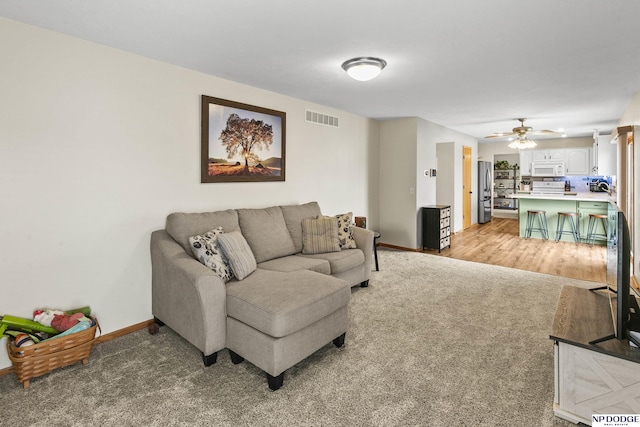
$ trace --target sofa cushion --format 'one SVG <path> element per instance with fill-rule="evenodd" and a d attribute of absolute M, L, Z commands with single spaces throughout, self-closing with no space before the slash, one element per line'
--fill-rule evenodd
<path fill-rule="evenodd" d="M 238 231 L 232 231 L 234 232 L 219 234 L 218 241 L 222 249 L 225 256 L 228 260 L 233 273 L 238 280 L 242 280 L 255 271 L 257 266 L 255 258 L 250 248 L 242 234 Z"/>
<path fill-rule="evenodd" d="M 227 232 L 238 230 L 239 228 L 238 216 L 236 210 L 227 210 L 223 211 L 198 213 L 173 213 L 168 215 L 166 223 L 166 230 L 171 237 L 179 243 L 188 254 L 192 254 L 189 241 L 189 237 L 202 234 L 221 226 Z"/>
<path fill-rule="evenodd" d="M 340 251 L 340 243 L 338 239 L 338 231 L 336 218 L 328 217 L 319 217 L 321 218 L 311 219 L 307 218 L 302 220 L 303 240 L 302 254 L 315 254 Z"/>
<path fill-rule="evenodd" d="M 364 263 L 364 253 L 359 249 L 346 249 L 339 252 L 335 252 L 319 254 L 298 254 L 295 256 L 307 257 L 315 259 L 322 259 L 329 262 L 331 273 L 333 275 L 338 274 L 356 267 Z"/>
<path fill-rule="evenodd" d="M 276 272 L 259 269 L 242 282 L 231 280 L 227 285 L 227 315 L 275 338 L 286 336 L 316 322 L 348 304 L 351 294 L 350 286 L 346 281 L 329 276 L 303 270 L 288 273 Z"/>
<path fill-rule="evenodd" d="M 294 244 L 287 228 L 281 208 L 277 206 L 263 209 L 238 209 L 238 214 L 239 222 L 242 233 L 252 250 L 256 260 L 259 263 L 280 257 L 294 254 L 296 252 Z"/>
<path fill-rule="evenodd" d="M 258 264 L 258 268 L 274 271 L 289 272 L 300 270 L 307 270 L 329 275 L 330 273 L 330 266 L 328 261 L 320 259 L 316 259 L 305 257 L 301 257 L 293 255 L 278 258 Z"/>
<path fill-rule="evenodd" d="M 352 212 L 349 212 L 345 214 L 336 215 L 337 220 L 338 224 L 338 236 L 341 249 L 354 249 L 357 247 L 351 231 L 352 216 Z"/>
<path fill-rule="evenodd" d="M 310 202 L 305 204 L 281 206 L 286 225 L 294 243 L 296 253 L 301 252 L 302 250 L 302 220 L 306 218 L 316 218 L 321 215 L 321 211 L 317 202 Z"/>
<path fill-rule="evenodd" d="M 189 238 L 193 254 L 200 262 L 209 268 L 225 282 L 231 279 L 233 276 L 228 260 L 222 256 L 222 252 L 218 245 L 217 237 L 224 232 L 222 227 L 218 227 L 201 235 L 193 236 Z"/>

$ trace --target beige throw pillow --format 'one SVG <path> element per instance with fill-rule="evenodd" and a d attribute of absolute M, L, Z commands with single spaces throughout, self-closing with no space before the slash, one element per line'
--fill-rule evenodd
<path fill-rule="evenodd" d="M 302 220 L 303 243 L 302 254 L 315 254 L 340 251 L 340 244 L 338 238 L 338 224 L 336 218 L 328 217 L 322 217 L 315 219 L 306 218 Z"/>
<path fill-rule="evenodd" d="M 228 260 L 222 256 L 222 252 L 218 245 L 218 236 L 224 233 L 222 226 L 201 235 L 193 236 L 189 238 L 191 249 L 195 257 L 203 264 L 212 270 L 226 283 L 234 276 L 230 268 Z"/>
<path fill-rule="evenodd" d="M 351 229 L 352 219 L 352 212 L 348 212 L 348 213 L 337 215 L 336 216 L 338 224 L 338 237 L 341 249 L 353 249 L 357 248 L 355 240 L 352 235 Z"/>

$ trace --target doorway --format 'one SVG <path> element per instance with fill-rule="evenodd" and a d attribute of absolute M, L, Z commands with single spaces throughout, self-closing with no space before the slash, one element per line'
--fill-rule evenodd
<path fill-rule="evenodd" d="M 463 230 L 469 228 L 472 222 L 472 180 L 472 147 L 463 146 L 463 189 L 462 193 L 463 197 Z"/>

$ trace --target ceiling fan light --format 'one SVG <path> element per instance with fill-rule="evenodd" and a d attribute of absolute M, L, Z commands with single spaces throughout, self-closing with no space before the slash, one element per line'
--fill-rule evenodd
<path fill-rule="evenodd" d="M 507 146 L 513 149 L 528 149 L 537 146 L 537 144 L 532 140 L 528 138 L 524 137 L 515 140 L 509 144 Z"/>
<path fill-rule="evenodd" d="M 346 71 L 349 76 L 358 81 L 368 81 L 378 76 L 385 67 L 387 62 L 379 58 L 369 57 L 358 57 L 346 61 L 342 64 L 342 68 Z"/>

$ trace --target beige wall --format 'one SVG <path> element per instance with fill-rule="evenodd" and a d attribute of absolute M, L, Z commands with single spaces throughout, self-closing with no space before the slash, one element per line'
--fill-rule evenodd
<path fill-rule="evenodd" d="M 0 18 L 0 181 L 0 229 L 2 293 L 0 313 L 28 317 L 39 307 L 63 308 L 91 305 L 105 334 L 151 318 L 149 237 L 152 230 L 164 228 L 166 215 L 175 211 L 204 211 L 240 207 L 261 207 L 318 200 L 325 215 L 351 211 L 377 225 L 378 163 L 378 122 L 373 120 L 109 48 L 64 35 Z M 200 98 L 203 94 L 287 112 L 286 182 L 200 184 Z M 339 129 L 304 122 L 305 108 L 340 117 Z M 0 369 L 10 365 L 2 342 L 0 353 Z"/>
<path fill-rule="evenodd" d="M 638 91 L 633 98 L 623 113 L 618 123 L 618 127 L 631 125 L 640 126 L 640 91 Z"/>
<path fill-rule="evenodd" d="M 453 231 L 462 229 L 462 146 L 471 146 L 474 158 L 472 176 L 472 188 L 476 187 L 477 173 L 475 158 L 477 149 L 477 139 L 420 118 L 403 118 L 381 121 L 380 126 L 380 219 L 379 230 L 382 234 L 381 242 L 411 249 L 421 247 L 421 239 L 419 233 L 419 216 L 421 207 L 451 200 L 454 222 Z M 442 196 L 438 199 L 437 193 L 438 183 L 441 179 L 448 180 L 454 192 L 448 197 Z M 441 151 L 442 157 L 438 157 L 436 148 L 439 143 L 452 143 L 450 149 Z M 438 174 L 436 178 L 424 176 L 424 170 L 438 168 Z M 477 203 L 472 197 L 472 222 L 477 222 Z"/>
<path fill-rule="evenodd" d="M 380 154 L 379 175 L 380 205 L 379 214 L 380 222 L 377 228 L 382 234 L 380 241 L 386 243 L 411 248 L 415 247 L 416 235 L 416 218 L 415 214 L 416 200 L 416 194 L 417 118 L 401 118 L 403 119 L 385 120 L 380 122 Z"/>

